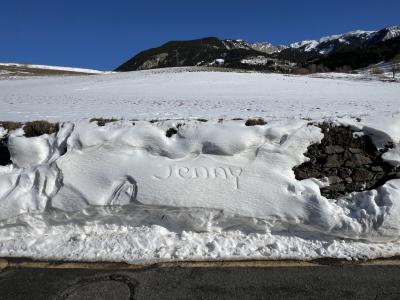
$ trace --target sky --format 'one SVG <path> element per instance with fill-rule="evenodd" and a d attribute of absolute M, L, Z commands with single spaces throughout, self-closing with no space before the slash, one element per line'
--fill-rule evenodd
<path fill-rule="evenodd" d="M 145 1 L 107 0 L 0 0 L 0 62 L 12 62 L 92 68 L 102 70 L 111 70 L 143 50 L 160 45 L 170 40 L 184 40 L 212 36 L 223 38 L 239 38 L 252 42 L 265 41 L 277 44 L 287 44 L 306 39 L 317 39 L 323 36 L 347 32 L 358 29 L 375 30 L 394 25 L 400 25 L 400 0 L 375 1 L 369 0 L 304 1 L 218 0 L 187 1 L 181 0 L 149 0 Z"/>

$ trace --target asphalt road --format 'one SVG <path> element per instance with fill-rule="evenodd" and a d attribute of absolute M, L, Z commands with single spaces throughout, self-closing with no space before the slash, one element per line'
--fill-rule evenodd
<path fill-rule="evenodd" d="M 358 265 L 347 264 L 343 265 L 311 265 L 301 266 L 296 264 L 278 265 L 238 266 L 234 264 L 229 266 L 209 265 L 205 267 L 193 266 L 171 266 L 165 267 L 155 266 L 136 268 L 115 268 L 111 265 L 97 268 L 75 266 L 42 268 L 43 266 L 6 267 L 1 270 L 0 277 L 0 299 L 24 300 L 47 299 L 66 299 L 71 300 L 98 299 L 117 300 L 134 299 L 400 299 L 400 264 Z"/>

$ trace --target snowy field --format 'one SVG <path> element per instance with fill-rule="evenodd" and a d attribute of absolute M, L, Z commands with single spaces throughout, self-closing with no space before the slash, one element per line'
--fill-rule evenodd
<path fill-rule="evenodd" d="M 100 71 L 91 69 L 75 68 L 57 66 L 37 65 L 28 64 L 6 63 L 0 63 L 0 79 L 12 79 L 30 76 L 37 75 L 68 75 L 79 74 L 83 75 L 92 74 L 102 74 L 107 73 Z"/>
<path fill-rule="evenodd" d="M 359 259 L 400 255 L 400 179 L 395 179 L 374 190 L 351 194 L 337 199 L 328 199 L 321 195 L 320 188 L 328 183 L 314 179 L 296 180 L 292 169 L 308 160 L 304 155 L 310 145 L 321 141 L 323 137 L 320 128 L 308 121 L 330 120 L 336 124 L 350 125 L 361 133 L 371 135 L 378 149 L 391 142 L 395 147 L 384 154 L 383 159 L 396 166 L 400 164 L 400 84 L 367 79 L 356 75 L 338 75 L 301 77 L 272 74 L 221 72 L 195 72 L 191 69 L 179 69 L 85 76 L 8 79 L 0 81 L 0 120 L 24 121 L 42 119 L 65 122 L 57 134 L 26 138 L 21 128 L 8 133 L 0 128 L 0 137 L 9 134 L 8 143 L 12 164 L 0 168 L 0 256 L 24 256 L 43 259 L 126 261 L 132 263 L 148 263 L 156 261 L 186 259 L 308 259 L 323 257 Z M 115 117 L 124 119 L 102 127 L 88 121 L 91 117 Z M 245 126 L 244 121 L 232 118 L 263 117 L 268 123 L 262 126 Z M 177 128 L 175 134 L 166 137 L 168 128 Z M 161 120 L 153 124 L 147 120 Z M 196 118 L 210 120 L 204 123 Z"/>
<path fill-rule="evenodd" d="M 385 82 L 370 80 L 359 75 L 330 74 L 310 77 L 290 76 L 275 74 L 222 72 L 184 72 L 191 69 L 182 68 L 175 70 L 161 70 L 87 76 L 30 78 L 7 80 L 0 80 L 0 120 L 31 120 L 44 119 L 56 121 L 65 120 L 72 121 L 84 118 L 107 117 L 142 120 L 197 117 L 211 119 L 261 116 L 269 119 L 338 117 L 349 116 L 365 116 L 373 113 L 386 116 L 399 111 L 399 84 L 395 82 Z"/>

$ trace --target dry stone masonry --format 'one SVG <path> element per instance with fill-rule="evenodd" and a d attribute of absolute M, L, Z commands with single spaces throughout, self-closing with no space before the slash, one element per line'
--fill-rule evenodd
<path fill-rule="evenodd" d="M 294 168 L 295 175 L 297 180 L 301 180 L 309 178 L 328 179 L 330 185 L 321 189 L 321 194 L 328 198 L 336 198 L 354 192 L 360 192 L 366 190 L 374 189 L 382 185 L 388 180 L 396 178 L 400 178 L 399 170 L 388 163 L 382 160 L 382 154 L 394 145 L 389 145 L 384 149 L 378 150 L 369 137 L 365 135 L 358 135 L 355 131 L 348 127 L 342 126 L 333 126 L 326 123 L 318 125 L 321 127 L 324 137 L 320 144 L 314 144 L 310 146 L 305 154 L 310 160 Z"/>

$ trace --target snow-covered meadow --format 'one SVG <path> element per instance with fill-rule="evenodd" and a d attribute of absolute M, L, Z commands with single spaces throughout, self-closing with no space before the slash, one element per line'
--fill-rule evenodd
<path fill-rule="evenodd" d="M 144 120 L 178 118 L 204 118 L 211 119 L 261 116 L 268 120 L 272 119 L 338 117 L 351 116 L 355 117 L 376 114 L 386 116 L 400 111 L 398 104 L 399 86 L 396 82 L 383 82 L 370 79 L 361 75 L 323 74 L 316 76 L 291 76 L 275 74 L 224 72 L 208 72 L 190 68 L 179 68 L 125 73 L 87 76 L 31 78 L 0 80 L 0 120 L 34 120 L 43 119 L 55 121 L 72 121 L 84 118 L 109 117 Z"/>
<path fill-rule="evenodd" d="M 42 119 L 64 122 L 57 134 L 26 138 L 21 129 L 10 132 L 0 131 L 0 137 L 9 134 L 8 143 L 12 164 L 0 168 L 0 256 L 24 256 L 46 259 L 127 261 L 131 263 L 175 259 L 260 259 L 336 257 L 353 259 L 400 255 L 400 179 L 390 180 L 378 189 L 353 194 L 334 200 L 323 197 L 318 189 L 326 183 L 313 179 L 297 181 L 292 169 L 308 159 L 303 155 L 309 145 L 320 142 L 323 136 L 319 127 L 309 123 L 325 120 L 352 126 L 362 133 L 371 135 L 378 148 L 391 142 L 396 146 L 383 156 L 393 165 L 400 165 L 400 84 L 396 82 L 383 82 L 352 75 L 323 77 L 306 77 L 271 74 L 196 71 L 192 68 L 88 76 L 25 78 L 0 81 L 0 120 L 24 121 Z M 100 127 L 87 119 L 94 117 L 113 117 L 123 119 Z M 258 116 L 269 122 L 262 126 L 245 126 L 243 119 Z M 177 128 L 175 134 L 166 137 L 168 128 Z"/>

